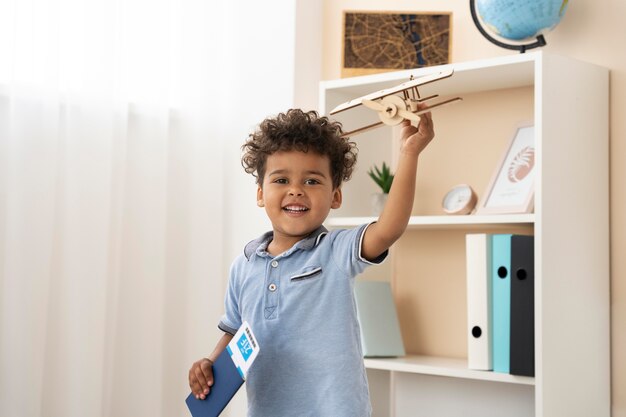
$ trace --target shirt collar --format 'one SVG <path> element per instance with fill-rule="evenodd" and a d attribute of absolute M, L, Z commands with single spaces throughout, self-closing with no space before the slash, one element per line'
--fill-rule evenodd
<path fill-rule="evenodd" d="M 323 226 L 321 226 L 306 237 L 298 242 L 289 250 L 286 252 L 291 252 L 297 248 L 305 250 L 309 250 L 315 247 L 328 232 L 328 230 Z M 244 256 L 249 260 L 252 255 L 257 252 L 266 250 L 273 237 L 273 231 L 269 231 L 247 244 L 244 249 Z"/>

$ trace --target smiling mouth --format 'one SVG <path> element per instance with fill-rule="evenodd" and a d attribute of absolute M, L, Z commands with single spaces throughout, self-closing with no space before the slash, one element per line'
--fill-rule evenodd
<path fill-rule="evenodd" d="M 303 213 L 310 210 L 308 208 L 304 206 L 296 205 L 289 205 L 284 207 L 283 206 L 283 210 L 289 213 L 297 214 L 302 213 Z"/>

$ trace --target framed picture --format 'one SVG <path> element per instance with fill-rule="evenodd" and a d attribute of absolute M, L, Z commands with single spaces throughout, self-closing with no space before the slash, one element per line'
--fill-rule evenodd
<path fill-rule="evenodd" d="M 533 211 L 534 207 L 535 146 L 534 133 L 534 126 L 529 123 L 522 123 L 515 129 L 514 134 L 495 171 L 476 212 L 477 214 L 508 213 L 528 213 Z"/>
<path fill-rule="evenodd" d="M 437 13 L 363 12 L 347 11 L 344 14 L 342 64 L 342 78 L 351 76 L 445 64 L 449 62 L 450 48 L 450 31 L 451 13 Z"/>

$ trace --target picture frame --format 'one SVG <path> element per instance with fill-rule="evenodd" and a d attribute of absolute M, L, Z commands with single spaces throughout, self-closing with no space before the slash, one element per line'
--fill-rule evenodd
<path fill-rule="evenodd" d="M 501 158 L 477 209 L 475 214 L 506 214 L 529 213 L 534 210 L 534 189 L 535 161 L 535 133 L 534 124 L 527 122 L 523 122 L 517 125 L 506 149 Z"/>
<path fill-rule="evenodd" d="M 446 64 L 450 62 L 452 13 L 446 12 L 358 11 L 343 11 L 342 61 L 341 76 L 347 77 L 407 69 Z"/>

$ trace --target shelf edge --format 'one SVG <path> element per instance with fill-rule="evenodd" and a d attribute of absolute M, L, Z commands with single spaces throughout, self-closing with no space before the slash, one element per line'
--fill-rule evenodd
<path fill-rule="evenodd" d="M 506 215 L 473 215 L 463 216 L 459 215 L 439 216 L 413 216 L 409 219 L 408 228 L 446 227 L 465 226 L 477 226 L 482 225 L 486 226 L 509 225 L 517 224 L 521 225 L 528 224 L 535 224 L 535 214 L 508 214 Z M 378 217 L 358 216 L 353 217 L 328 217 L 325 223 L 327 227 L 351 227 L 376 221 Z"/>
<path fill-rule="evenodd" d="M 535 378 L 487 371 L 472 370 L 467 368 L 467 361 L 462 359 L 446 358 L 423 356 L 410 356 L 394 358 L 364 358 L 366 369 L 373 369 L 416 374 L 457 378 L 484 381 L 524 385 L 535 385 Z"/>

